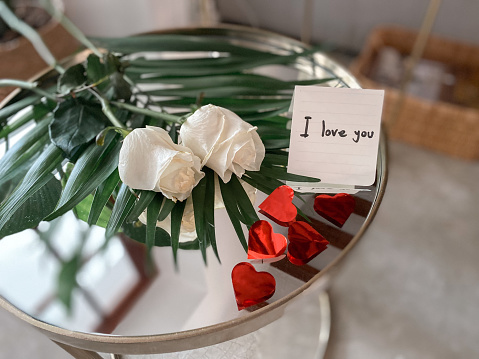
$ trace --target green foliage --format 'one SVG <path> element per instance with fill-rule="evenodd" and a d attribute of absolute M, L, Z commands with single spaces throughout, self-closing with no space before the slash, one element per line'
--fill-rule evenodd
<path fill-rule="evenodd" d="M 181 224 L 184 212 L 186 201 L 177 201 L 171 210 L 171 243 L 174 259 L 176 264 L 177 255 L 177 251 L 179 247 L 179 241 L 181 229 Z M 204 250 L 203 246 L 199 241 L 199 247 L 201 250 L 206 263 L 206 254 Z"/>
<path fill-rule="evenodd" d="M 118 165 L 118 156 L 121 145 L 116 137 L 111 136 L 107 146 L 98 146 L 94 143 L 90 145 L 80 157 L 76 163 L 67 181 L 59 202 L 54 212 L 49 215 L 45 220 L 50 220 L 54 219 L 70 210 L 80 203 L 85 197 L 89 195 L 115 171 Z"/>
<path fill-rule="evenodd" d="M 147 208 L 147 214 L 146 237 L 146 245 L 149 251 L 154 246 L 155 242 L 156 225 L 158 218 L 163 199 L 163 195 L 157 194 L 152 200 L 149 204 Z"/>
<path fill-rule="evenodd" d="M 90 103 L 80 98 L 76 99 L 71 98 L 59 104 L 54 113 L 54 118 L 50 125 L 50 134 L 51 140 L 56 146 L 60 148 L 69 156 L 79 146 L 87 143 L 93 139 L 106 125 L 107 121 L 99 105 Z"/>
<path fill-rule="evenodd" d="M 94 195 L 89 195 L 78 204 L 74 208 L 74 213 L 76 214 L 77 218 L 81 220 L 90 224 L 89 221 L 91 216 L 94 200 Z M 96 218 L 94 224 L 105 229 L 111 216 L 111 209 L 106 206 L 102 206 L 99 214 L 95 214 Z"/>
<path fill-rule="evenodd" d="M 87 59 L 86 66 L 86 72 L 87 78 L 89 83 L 93 84 L 101 81 L 109 75 L 105 66 L 100 58 L 94 54 L 90 54 Z"/>
<path fill-rule="evenodd" d="M 111 216 L 106 228 L 106 232 L 105 234 L 107 238 L 111 237 L 116 234 L 126 219 L 133 208 L 135 201 L 135 197 L 126 184 L 122 184 L 115 200 L 115 203 L 113 207 Z"/>
<path fill-rule="evenodd" d="M 49 143 L 48 126 L 51 120 L 51 116 L 47 118 L 41 121 L 30 131 L 19 140 L 4 156 L 0 158 L 0 186 L 31 165 L 31 159 L 36 157 L 43 150 L 45 145 Z"/>
<path fill-rule="evenodd" d="M 2 230 L 9 220 L 26 201 L 33 196 L 36 192 L 50 181 L 53 177 L 52 172 L 61 162 L 63 160 L 62 151 L 51 143 L 42 153 L 33 164 L 21 182 L 14 190 L 11 195 L 0 204 L 0 231 Z"/>
<path fill-rule="evenodd" d="M 77 64 L 67 69 L 64 73 L 60 75 L 57 86 L 59 94 L 67 94 L 85 84 L 87 79 L 85 72 L 85 68 L 84 68 L 83 64 Z"/>
<path fill-rule="evenodd" d="M 36 227 L 54 208 L 60 197 L 62 187 L 59 180 L 51 176 L 49 181 L 31 196 L 20 206 L 12 214 L 9 219 L 4 225 L 0 231 L 0 238 L 23 231 L 23 230 Z"/>
<path fill-rule="evenodd" d="M 230 109 L 257 128 L 267 150 L 266 157 L 259 171 L 245 173 L 243 180 L 268 194 L 286 180 L 306 182 L 319 180 L 287 173 L 287 151 L 290 134 L 288 126 L 290 119 L 285 115 L 289 109 L 295 85 L 315 85 L 328 82 L 334 78 L 288 81 L 254 72 L 265 65 L 288 65 L 314 53 L 316 49 L 279 54 L 256 50 L 206 33 L 202 35 L 175 34 L 151 35 L 112 39 L 94 39 L 95 43 L 109 50 L 102 55 L 98 52 L 89 55 L 84 63 L 73 65 L 58 77 L 56 89 L 47 89 L 55 95 L 48 102 L 37 95 L 24 97 L 0 110 L 0 138 L 5 138 L 35 120 L 37 124 L 0 159 L 0 191 L 6 198 L 0 205 L 0 236 L 37 225 L 42 220 L 50 221 L 72 210 L 83 221 L 105 227 L 107 239 L 120 232 L 148 246 L 171 246 L 176 262 L 178 249 L 200 249 L 206 264 L 206 249 L 210 244 L 219 261 L 216 241 L 214 212 L 215 182 L 218 182 L 227 213 L 243 247 L 248 250 L 242 224 L 248 227 L 260 218 L 236 175 L 227 183 L 217 180 L 214 172 L 204 166 L 205 176 L 193 190 L 192 194 L 197 240 L 180 244 L 181 222 L 187 201 L 175 202 L 151 191 L 134 191 L 120 181 L 117 167 L 121 140 L 132 128 L 154 125 L 166 128 L 174 142 L 178 142 L 178 132 L 181 122 L 200 105 L 210 103 Z M 74 276 L 81 265 L 80 259 L 75 256 L 64 264 L 60 278 L 59 293 L 65 304 L 69 304 L 75 285 Z M 152 52 L 189 52 L 188 56 L 182 59 L 160 58 L 151 59 L 139 53 Z M 165 220 L 171 214 L 171 235 L 156 226 L 157 222 Z M 64 175 L 62 162 L 66 155 L 73 168 Z M 20 117 L 11 116 L 31 104 L 36 105 Z M 139 223 L 138 218 L 147 209 L 147 225 Z M 150 90 L 141 90 L 138 85 L 153 84 Z M 175 108 L 176 114 L 167 113 L 164 108 Z M 213 50 L 219 57 L 208 57 Z M 27 208 L 32 214 L 26 217 Z M 34 205 L 44 202 L 45 206 Z"/>
<path fill-rule="evenodd" d="M 58 277 L 57 286 L 57 297 L 65 306 L 71 313 L 72 305 L 72 295 L 74 290 L 77 286 L 76 276 L 82 265 L 81 254 L 77 252 L 71 259 L 63 263 Z"/>
<path fill-rule="evenodd" d="M 193 202 L 195 223 L 196 231 L 200 247 L 205 262 L 206 264 L 206 249 L 210 243 L 218 260 L 220 261 L 217 249 L 216 242 L 214 220 L 215 185 L 215 172 L 208 168 L 202 168 L 206 175 L 197 185 L 193 190 L 192 195 Z"/>
<path fill-rule="evenodd" d="M 106 225 L 111 214 L 111 211 L 108 211 L 108 217 L 105 212 L 108 208 L 106 205 L 112 194 L 115 189 L 120 181 L 119 174 L 116 168 L 105 181 L 100 184 L 96 190 L 91 203 L 91 207 L 89 207 L 89 213 L 86 220 L 89 225 L 93 225 L 96 224 L 102 227 L 106 227 Z M 104 221 L 98 223 L 99 219 L 103 216 Z"/>

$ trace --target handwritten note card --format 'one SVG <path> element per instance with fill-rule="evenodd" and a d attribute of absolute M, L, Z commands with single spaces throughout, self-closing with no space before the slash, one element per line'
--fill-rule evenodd
<path fill-rule="evenodd" d="M 376 167 L 384 91 L 359 89 L 318 87 L 319 86 L 296 86 L 294 96 L 293 112 L 288 167 L 288 172 L 303 175 L 320 178 L 323 183 L 367 186 L 374 184 L 376 173 Z"/>

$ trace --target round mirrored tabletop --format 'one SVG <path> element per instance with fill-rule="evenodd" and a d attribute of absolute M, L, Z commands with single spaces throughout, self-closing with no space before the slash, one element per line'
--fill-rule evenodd
<path fill-rule="evenodd" d="M 41 330 L 52 340 L 73 347 L 98 352 L 126 354 L 144 354 L 182 351 L 215 344 L 253 332 L 280 317 L 290 302 L 316 283 L 338 263 L 363 234 L 375 215 L 384 192 L 387 173 L 385 139 L 382 135 L 379 146 L 375 183 L 370 186 L 357 187 L 353 194 L 356 202 L 353 214 L 341 228 L 318 216 L 313 209 L 315 194 L 304 195 L 305 202 L 298 201 L 297 205 L 311 219 L 313 227 L 330 242 L 328 248 L 305 266 L 293 266 L 286 258 L 277 262 L 255 264 L 257 270 L 266 271 L 274 275 L 277 283 L 275 295 L 266 302 L 238 311 L 231 282 L 231 271 L 234 265 L 247 259 L 245 254 L 224 208 L 215 210 L 216 233 L 221 264 L 216 259 L 210 247 L 207 254 L 208 266 L 204 265 L 201 252 L 192 250 L 180 250 L 176 267 L 169 247 L 153 248 L 151 263 L 146 260 L 145 246 L 120 233 L 105 244 L 104 229 L 96 226 L 90 227 L 71 211 L 52 222 L 42 222 L 38 227 L 7 236 L 0 240 L 0 305 L 25 321 Z M 355 79 L 341 66 L 319 51 L 287 65 L 271 65 L 260 68 L 256 72 L 286 80 L 329 78 L 322 86 L 360 88 Z M 169 33 L 221 38 L 236 44 L 274 53 L 284 54 L 306 50 L 307 46 L 295 40 L 279 35 L 254 29 L 238 27 L 174 30 Z M 55 73 L 47 70 L 37 78 L 40 83 L 47 83 L 55 79 Z M 80 264 L 72 279 L 68 265 L 79 258 Z M 83 52 L 66 61 L 76 63 L 86 59 L 87 53 Z M 16 92 L 3 101 L 3 107 L 23 94 Z M 255 207 L 267 196 L 258 192 Z M 285 233 L 284 228 L 277 226 L 273 230 Z M 207 56 L 218 56 L 212 52 Z"/>

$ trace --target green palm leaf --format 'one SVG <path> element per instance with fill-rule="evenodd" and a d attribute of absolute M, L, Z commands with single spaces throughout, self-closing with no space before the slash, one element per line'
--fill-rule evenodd
<path fill-rule="evenodd" d="M 0 231 L 7 222 L 18 209 L 33 195 L 43 186 L 50 181 L 53 176 L 52 171 L 63 161 L 63 154 L 61 150 L 51 143 L 43 152 L 34 163 L 23 179 L 8 198 L 0 205 Z"/>
<path fill-rule="evenodd" d="M 115 201 L 110 219 L 107 225 L 105 235 L 108 238 L 110 238 L 118 231 L 133 208 L 135 201 L 135 197 L 132 193 L 127 185 L 122 184 L 119 191 Z"/>
<path fill-rule="evenodd" d="M 55 211 L 48 216 L 45 220 L 51 220 L 65 213 L 73 208 L 96 189 L 102 183 L 103 183 L 118 166 L 118 158 L 121 145 L 116 136 L 114 138 L 110 137 L 110 139 L 105 146 L 98 146 L 93 142 L 89 147 L 77 161 L 70 176 L 69 177 L 59 202 Z"/>

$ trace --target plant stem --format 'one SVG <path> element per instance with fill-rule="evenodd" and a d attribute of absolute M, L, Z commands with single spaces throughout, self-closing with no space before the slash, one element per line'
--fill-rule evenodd
<path fill-rule="evenodd" d="M 6 87 L 11 86 L 18 87 L 24 89 L 29 90 L 56 102 L 58 102 L 58 98 L 52 94 L 42 89 L 37 87 L 37 83 L 34 83 L 25 81 L 10 79 L 0 79 L 0 87 Z"/>
<path fill-rule="evenodd" d="M 41 0 L 41 2 L 46 11 L 60 23 L 70 34 L 86 47 L 90 49 L 96 56 L 101 57 L 103 56 L 96 46 L 87 38 L 77 26 L 66 17 L 65 17 L 63 13 L 57 9 L 51 4 L 50 0 Z"/>
<path fill-rule="evenodd" d="M 24 22 L 17 18 L 13 12 L 9 8 L 4 1 L 0 1 L 0 15 L 10 28 L 17 31 L 29 40 L 32 44 L 38 53 L 46 63 L 54 68 L 61 74 L 65 71 L 57 62 L 55 58 L 43 41 L 38 33 L 34 29 Z"/>
<path fill-rule="evenodd" d="M 107 99 L 103 97 L 100 93 L 93 89 L 89 89 L 90 93 L 92 93 L 100 102 L 102 106 L 102 110 L 103 112 L 114 126 L 117 127 L 124 129 L 126 128 L 123 123 L 120 122 L 113 113 L 111 109 L 110 104 Z"/>
<path fill-rule="evenodd" d="M 181 124 L 182 122 L 181 117 L 174 115 L 155 111 L 144 108 L 140 108 L 136 106 L 129 104 L 124 103 L 115 101 L 110 102 L 115 106 L 121 108 L 140 114 L 163 120 L 172 123 L 177 123 Z"/>

